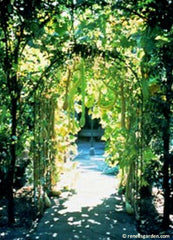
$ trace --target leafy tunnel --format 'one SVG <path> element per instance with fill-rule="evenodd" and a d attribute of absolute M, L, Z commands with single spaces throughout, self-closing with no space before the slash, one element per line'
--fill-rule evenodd
<path fill-rule="evenodd" d="M 41 214 L 44 208 L 46 196 L 50 195 L 62 172 L 64 163 L 76 155 L 76 142 L 86 121 L 86 110 L 91 122 L 99 120 L 100 131 L 105 130 L 102 139 L 106 144 L 106 160 L 111 167 L 119 165 L 120 189 L 125 195 L 126 202 L 132 206 L 135 215 L 140 222 L 140 214 L 143 197 L 152 195 L 152 188 L 156 187 L 163 193 L 164 201 L 164 207 L 161 215 L 163 228 L 167 229 L 171 226 L 172 216 L 171 202 L 173 198 L 172 128 L 172 80 L 173 66 L 172 15 L 173 1 L 142 1 L 136 0 L 124 1 L 98 0 L 41 1 L 0 1 L 0 54 L 1 58 L 0 71 L 0 142 L 0 176 L 1 198 L 7 200 L 8 210 L 8 223 L 12 225 L 15 221 L 14 200 L 15 192 L 25 184 L 31 186 L 35 212 Z"/>

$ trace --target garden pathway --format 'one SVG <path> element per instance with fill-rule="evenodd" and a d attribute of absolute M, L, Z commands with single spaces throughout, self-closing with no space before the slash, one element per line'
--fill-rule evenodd
<path fill-rule="evenodd" d="M 128 235 L 132 235 L 137 234 L 137 232 L 134 219 L 125 212 L 122 196 L 118 195 L 117 188 L 117 181 L 114 175 L 106 174 L 104 172 L 107 168 L 103 158 L 104 148 L 103 143 L 95 143 L 95 155 L 91 156 L 89 155 L 90 143 L 79 143 L 79 154 L 74 161 L 79 161 L 78 168 L 78 175 L 75 186 L 75 193 L 68 191 L 63 192 L 59 198 L 53 198 L 54 203 L 51 208 L 47 209 L 43 217 L 40 221 L 34 233 L 29 234 L 27 238 L 34 240 L 38 239 L 43 240 L 50 240 L 54 239 L 61 240 L 73 240 L 77 239 L 82 240 L 84 239 L 89 240 L 112 240 L 116 239 L 119 240 Z"/>

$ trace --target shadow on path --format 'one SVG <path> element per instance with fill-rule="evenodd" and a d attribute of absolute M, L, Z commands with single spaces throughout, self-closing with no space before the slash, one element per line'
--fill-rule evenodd
<path fill-rule="evenodd" d="M 71 212 L 67 212 L 64 204 L 68 199 L 60 199 L 58 204 L 55 199 L 55 204 L 52 208 L 47 211 L 39 224 L 37 230 L 32 237 L 27 239 L 39 239 L 43 240 L 54 239 L 65 240 L 76 239 L 99 240 L 105 240 L 122 239 L 122 234 L 136 234 L 136 230 L 135 228 L 134 221 L 131 217 L 126 214 L 123 208 L 123 202 L 122 197 L 116 194 L 112 194 L 108 199 L 104 199 L 102 204 L 98 205 L 95 207 L 82 207 L 81 211 Z"/>
<path fill-rule="evenodd" d="M 96 155 L 91 157 L 88 154 L 89 145 L 83 143 L 79 147 L 79 154 L 75 160 L 79 162 L 79 169 L 78 167 L 79 175 L 76 183 L 75 194 L 69 191 L 67 192 L 63 192 L 60 198 L 53 198 L 53 206 L 49 209 L 47 209 L 43 217 L 40 221 L 35 232 L 30 235 L 27 235 L 27 239 L 31 239 L 50 240 L 54 239 L 63 240 L 83 239 L 92 240 L 104 240 L 123 239 L 122 234 L 137 234 L 134 218 L 128 215 L 127 215 L 124 209 L 122 196 L 118 195 L 117 190 L 117 182 L 115 176 L 106 175 L 102 172 L 105 167 L 105 164 L 103 156 L 103 143 L 101 146 L 97 143 Z"/>

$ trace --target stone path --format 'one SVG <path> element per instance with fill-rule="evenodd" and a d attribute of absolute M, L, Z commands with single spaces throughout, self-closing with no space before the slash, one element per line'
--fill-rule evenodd
<path fill-rule="evenodd" d="M 32 235 L 28 236 L 28 239 L 53 240 L 51 239 L 66 240 L 71 240 L 75 239 L 84 240 L 82 239 L 91 240 L 106 240 L 123 239 L 124 234 L 137 234 L 133 217 L 127 215 L 124 209 L 122 196 L 118 195 L 117 190 L 117 181 L 115 176 L 103 174 L 103 170 L 105 169 L 106 165 L 103 160 L 104 144 L 95 144 L 95 155 L 89 157 L 89 144 L 80 143 L 79 146 L 79 154 L 75 161 L 79 161 L 79 167 L 78 169 L 79 173 L 76 185 L 75 194 L 71 192 L 63 192 L 60 198 L 54 199 L 54 205 L 46 211 L 43 217 L 39 223 L 36 230 Z"/>

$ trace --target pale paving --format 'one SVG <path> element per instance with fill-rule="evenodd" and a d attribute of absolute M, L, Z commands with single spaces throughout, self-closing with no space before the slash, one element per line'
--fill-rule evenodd
<path fill-rule="evenodd" d="M 134 218 L 126 213 L 124 209 L 123 197 L 117 194 L 117 180 L 115 176 L 102 174 L 104 169 L 105 169 L 106 165 L 103 160 L 103 150 L 102 145 L 95 144 L 96 149 L 95 150 L 96 155 L 92 156 L 89 156 L 89 144 L 81 145 L 79 150 L 80 154 L 75 160 L 79 162 L 78 173 L 79 171 L 75 186 L 75 194 L 69 191 L 63 192 L 60 198 L 54 198 L 54 203 L 52 207 L 47 210 L 39 223 L 35 232 L 27 235 L 26 239 L 31 239 L 50 240 L 54 239 L 63 240 L 81 239 L 94 240 L 104 240 L 123 239 L 124 234 L 129 235 L 133 235 L 137 234 Z"/>

